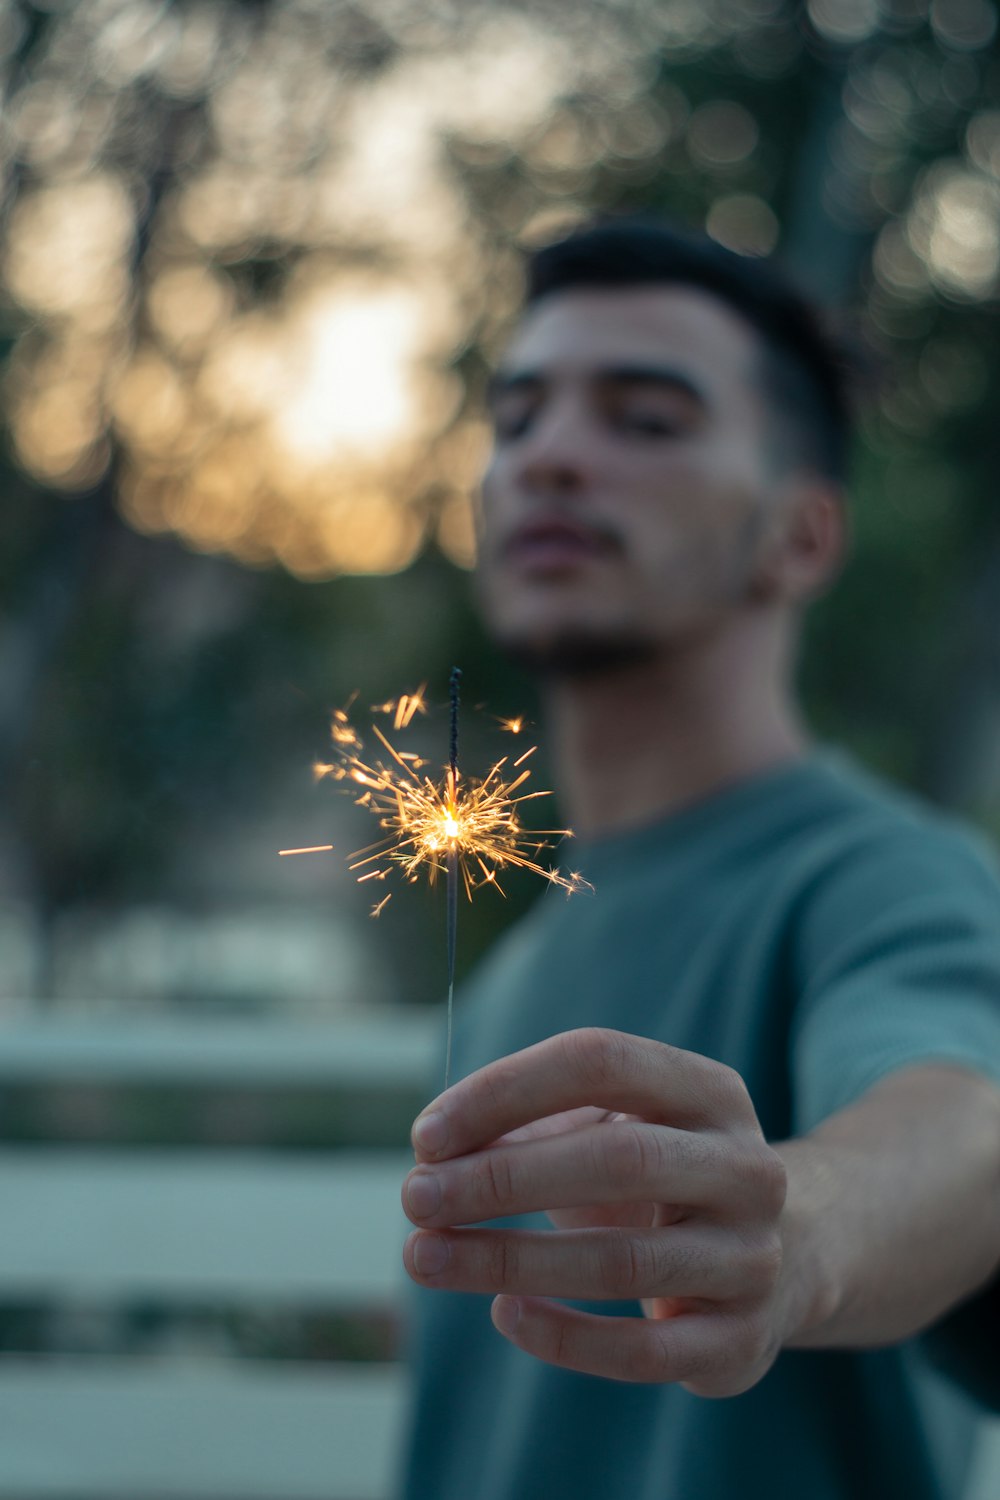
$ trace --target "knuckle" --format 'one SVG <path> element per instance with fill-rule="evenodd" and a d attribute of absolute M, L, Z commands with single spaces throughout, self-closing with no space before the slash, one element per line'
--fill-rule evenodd
<path fill-rule="evenodd" d="M 561 1318 L 556 1321 L 549 1337 L 552 1351 L 549 1357 L 557 1364 L 570 1364 L 573 1360 L 575 1349 L 575 1343 L 571 1326 Z"/>
<path fill-rule="evenodd" d="M 515 1191 L 514 1174 L 510 1157 L 500 1151 L 486 1151 L 475 1168 L 476 1196 L 478 1203 L 491 1207 L 505 1208 L 513 1202 Z"/>
<path fill-rule="evenodd" d="M 568 1061 L 576 1077 L 587 1087 L 600 1088 L 613 1081 L 619 1081 L 630 1076 L 634 1070 L 633 1045 L 623 1033 L 599 1027 L 584 1027 L 564 1034 L 563 1043 L 569 1054 Z"/>
<path fill-rule="evenodd" d="M 757 1365 L 764 1357 L 766 1345 L 766 1321 L 759 1313 L 744 1311 L 730 1314 L 728 1320 L 728 1346 L 730 1357 L 726 1362 L 727 1366 L 735 1371 L 743 1372 Z"/>
<path fill-rule="evenodd" d="M 499 1289 L 516 1287 L 520 1263 L 517 1242 L 509 1235 L 500 1233 L 489 1242 L 487 1268 L 491 1287 Z"/>
<path fill-rule="evenodd" d="M 624 1349 L 622 1354 L 627 1361 L 629 1378 L 645 1384 L 661 1384 L 677 1380 L 676 1363 L 660 1327 L 651 1329 L 652 1336 L 646 1337 L 638 1350 Z"/>
<path fill-rule="evenodd" d="M 779 1156 L 762 1141 L 730 1140 L 724 1142 L 720 1160 L 731 1191 L 722 1209 L 726 1217 L 755 1225 L 773 1223 L 780 1217 L 787 1191 L 787 1177 L 785 1167 Z"/>
<path fill-rule="evenodd" d="M 741 1393 L 747 1388 L 747 1381 L 736 1379 L 727 1371 L 720 1372 L 714 1369 L 700 1374 L 694 1371 L 685 1375 L 681 1383 L 686 1390 L 703 1399 L 725 1399 Z"/>
<path fill-rule="evenodd" d="M 613 1295 L 622 1295 L 638 1298 L 649 1293 L 655 1284 L 653 1259 L 647 1246 L 625 1231 L 608 1230 L 601 1240 L 599 1252 L 599 1282 L 603 1291 Z"/>
<path fill-rule="evenodd" d="M 664 1150 L 658 1135 L 649 1128 L 625 1122 L 619 1122 L 598 1133 L 594 1148 L 603 1156 L 600 1166 L 609 1180 L 625 1190 L 638 1190 L 655 1185 L 662 1176 Z"/>
<path fill-rule="evenodd" d="M 740 1308 L 713 1317 L 713 1335 L 687 1352 L 682 1373 L 677 1377 L 686 1389 L 701 1397 L 716 1399 L 738 1395 L 752 1387 L 763 1375 L 777 1353 L 770 1338 L 766 1317 L 759 1311 Z"/>
<path fill-rule="evenodd" d="M 736 1070 L 725 1064 L 713 1061 L 709 1065 L 706 1083 L 718 1112 L 726 1116 L 742 1116 L 746 1113 L 749 1097 L 744 1080 Z"/>
<path fill-rule="evenodd" d="M 504 1115 L 509 1106 L 512 1090 L 517 1082 L 517 1071 L 508 1058 L 502 1058 L 482 1069 L 477 1078 L 478 1086 L 486 1096 L 484 1103 L 485 1110 L 491 1117 Z"/>
<path fill-rule="evenodd" d="M 787 1189 L 787 1173 L 783 1162 L 776 1153 L 762 1142 L 754 1148 L 748 1151 L 743 1166 L 743 1176 L 763 1214 L 768 1217 L 775 1217 L 780 1213 L 784 1205 Z"/>
<path fill-rule="evenodd" d="M 726 1356 L 705 1352 L 701 1356 L 693 1355 L 686 1359 L 681 1381 L 685 1389 L 700 1397 L 708 1399 L 721 1399 L 740 1394 L 755 1382 L 750 1372 L 755 1361 L 743 1354 L 743 1347 L 736 1347 L 736 1334 L 732 1333 L 728 1342 Z"/>
<path fill-rule="evenodd" d="M 669 1266 L 665 1268 L 667 1274 L 661 1278 L 668 1290 L 676 1289 L 679 1294 L 695 1296 L 710 1291 L 717 1275 L 718 1256 L 714 1246 L 694 1241 L 684 1243 L 674 1243 L 671 1249 Z"/>
<path fill-rule="evenodd" d="M 678 1369 L 675 1377 L 688 1390 L 697 1395 L 707 1397 L 729 1393 L 719 1387 L 725 1383 L 725 1376 L 719 1371 L 717 1358 L 711 1357 L 703 1351 L 693 1351 L 686 1354 L 683 1363 Z"/>
<path fill-rule="evenodd" d="M 780 1236 L 776 1232 L 755 1236 L 744 1249 L 743 1257 L 742 1278 L 747 1292 L 754 1297 L 765 1297 L 772 1291 L 779 1277 L 783 1259 L 783 1249 Z"/>
<path fill-rule="evenodd" d="M 786 1200 L 788 1188 L 788 1181 L 787 1170 L 784 1163 L 775 1151 L 767 1150 L 767 1186 L 769 1190 L 769 1206 L 772 1212 L 776 1217 L 783 1210 Z"/>

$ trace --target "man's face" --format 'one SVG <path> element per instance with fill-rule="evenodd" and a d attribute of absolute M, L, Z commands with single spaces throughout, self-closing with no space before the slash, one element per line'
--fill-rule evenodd
<path fill-rule="evenodd" d="M 552 295 L 527 312 L 496 377 L 490 398 L 496 441 L 482 491 L 479 588 L 487 624 L 497 639 L 531 664 L 554 671 L 576 671 L 653 656 L 746 610 L 756 594 L 762 547 L 780 483 L 768 454 L 773 441 L 761 381 L 757 336 L 733 311 L 700 289 L 679 287 L 572 291 Z"/>

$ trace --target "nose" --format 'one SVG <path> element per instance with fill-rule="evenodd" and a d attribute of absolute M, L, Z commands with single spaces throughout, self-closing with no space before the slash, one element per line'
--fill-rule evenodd
<path fill-rule="evenodd" d="M 516 446 L 517 479 L 526 492 L 541 495 L 570 496 L 585 489 L 588 481 L 590 435 L 580 401 L 568 393 L 558 397 L 553 396 L 536 415 L 529 430 Z"/>

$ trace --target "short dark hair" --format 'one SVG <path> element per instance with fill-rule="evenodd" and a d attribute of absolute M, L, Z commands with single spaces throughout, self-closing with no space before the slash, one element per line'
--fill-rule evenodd
<path fill-rule="evenodd" d="M 825 327 L 817 310 L 770 261 L 737 254 L 705 236 L 686 232 L 658 218 L 625 216 L 596 221 L 528 254 L 526 307 L 557 292 L 589 288 L 621 289 L 641 286 L 682 284 L 696 286 L 732 307 L 760 336 L 762 372 L 770 404 L 787 450 L 790 446 L 794 460 L 842 483 L 847 475 L 851 433 L 850 362 L 845 349 Z"/>

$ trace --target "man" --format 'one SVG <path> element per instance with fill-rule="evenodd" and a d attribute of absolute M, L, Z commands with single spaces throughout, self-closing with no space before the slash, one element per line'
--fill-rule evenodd
<path fill-rule="evenodd" d="M 541 675 L 562 811 L 581 839 L 573 859 L 596 888 L 594 896 L 548 894 L 496 950 L 470 989 L 458 1028 L 455 1083 L 419 1116 L 403 1203 L 415 1226 L 404 1260 L 420 1291 L 414 1336 L 419 1387 L 407 1500 L 959 1500 L 968 1465 L 976 1406 L 933 1365 L 949 1358 L 968 1386 L 978 1374 L 958 1314 L 980 1327 L 1000 1258 L 1000 900 L 996 877 L 966 835 L 808 741 L 790 685 L 801 610 L 834 577 L 843 551 L 846 406 L 839 366 L 811 314 L 769 268 L 652 223 L 621 221 L 578 232 L 531 260 L 526 311 L 492 389 L 496 447 L 483 487 L 480 583 L 485 618 L 498 641 Z"/>

